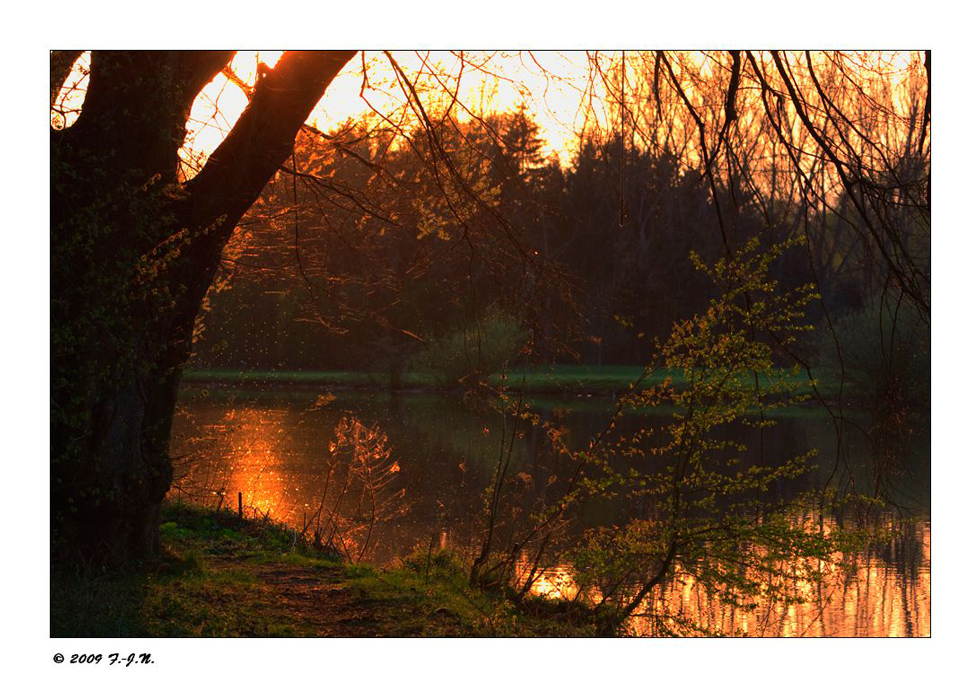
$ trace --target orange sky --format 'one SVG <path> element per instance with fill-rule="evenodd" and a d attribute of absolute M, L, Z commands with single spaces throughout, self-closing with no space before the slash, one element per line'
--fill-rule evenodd
<path fill-rule="evenodd" d="M 465 120 L 466 112 L 511 111 L 523 102 L 539 124 L 545 154 L 555 154 L 566 164 L 576 149 L 575 131 L 581 131 L 588 116 L 606 124 L 602 104 L 604 89 L 601 78 L 590 79 L 589 58 L 584 51 L 407 52 L 395 50 L 392 54 L 407 75 L 419 76 L 419 91 L 433 109 L 446 106 L 458 81 L 459 106 L 455 114 Z M 397 115 L 407 102 L 385 54 L 376 50 L 359 53 L 331 84 L 309 118 L 309 123 L 324 131 L 376 109 L 386 115 Z M 188 125 L 188 135 L 182 156 L 186 163 L 196 159 L 198 165 L 218 146 L 246 105 L 246 95 L 222 74 L 205 87 L 195 102 Z M 240 51 L 232 61 L 232 69 L 244 81 L 253 85 L 260 60 L 273 67 L 282 51 Z M 62 93 L 66 107 L 78 110 L 81 106 L 87 81 L 84 75 L 88 60 L 87 52 L 78 62 Z M 853 53 L 855 60 L 880 59 L 895 68 L 895 79 L 907 65 L 912 53 Z M 705 77 L 712 64 L 705 54 L 689 53 Z M 627 64 L 627 99 L 637 84 Z M 617 64 L 619 52 L 600 56 L 608 64 Z M 69 125 L 74 116 L 65 117 Z M 58 115 L 51 120 L 59 125 Z"/>
<path fill-rule="evenodd" d="M 395 52 L 391 53 L 407 74 L 426 74 L 431 87 L 432 104 L 448 102 L 448 92 L 440 87 L 434 74 L 454 90 L 458 79 L 460 105 L 473 112 L 513 110 L 523 101 L 534 114 L 540 126 L 546 154 L 555 153 L 565 161 L 573 150 L 574 131 L 581 128 L 584 119 L 583 96 L 588 87 L 588 60 L 585 52 L 463 52 L 466 64 L 461 64 L 460 53 L 440 52 Z M 355 118 L 374 109 L 387 114 L 397 112 L 405 102 L 392 68 L 382 52 L 367 51 L 358 54 L 336 78 L 310 116 L 309 123 L 325 131 L 350 118 Z M 184 159 L 209 155 L 226 135 L 248 102 L 243 92 L 222 74 L 203 89 L 192 108 Z M 240 51 L 232 61 L 232 69 L 245 83 L 254 84 L 259 60 L 273 67 L 282 51 Z M 68 109 L 81 108 L 87 82 L 88 52 L 80 60 L 62 92 L 63 102 Z M 363 77 L 365 64 L 370 78 L 365 86 Z M 69 126 L 75 117 L 70 115 L 65 118 Z M 464 120 L 466 109 L 458 112 Z M 52 119 L 60 126 L 59 117 Z"/>
<path fill-rule="evenodd" d="M 582 123 L 581 105 L 588 66 L 585 52 L 560 53 L 548 52 L 531 54 L 526 52 L 464 53 L 467 64 L 461 64 L 459 53 L 437 52 L 393 52 L 393 56 L 407 74 L 423 73 L 428 76 L 434 100 L 448 102 L 447 89 L 439 87 L 434 74 L 453 90 L 459 80 L 459 98 L 463 106 L 473 112 L 487 109 L 512 110 L 524 101 L 538 119 L 547 151 L 567 157 L 575 128 Z M 382 53 L 368 51 L 356 56 L 329 86 L 323 98 L 311 114 L 308 122 L 326 131 L 348 119 L 370 112 L 372 107 L 386 114 L 397 111 L 406 102 L 388 60 Z M 222 75 L 205 88 L 195 104 L 189 136 L 194 142 L 193 149 L 207 153 L 214 149 L 245 105 L 245 96 Z M 253 84 L 259 59 L 272 66 L 282 52 L 240 52 L 231 64 L 235 72 L 248 83 Z M 369 80 L 365 86 L 363 76 L 365 63 Z"/>

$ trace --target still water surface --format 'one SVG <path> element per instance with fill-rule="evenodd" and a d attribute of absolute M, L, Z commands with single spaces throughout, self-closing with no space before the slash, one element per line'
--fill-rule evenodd
<path fill-rule="evenodd" d="M 451 397 L 429 394 L 268 392 L 188 389 L 183 395 L 173 429 L 172 451 L 178 458 L 173 496 L 206 505 L 236 507 L 239 491 L 248 514 L 264 514 L 297 528 L 310 525 L 319 510 L 321 523 L 335 509 L 349 516 L 341 527 L 351 533 L 349 556 L 384 565 L 422 545 L 472 550 L 479 538 L 483 498 L 500 454 L 501 418 Z M 819 469 L 788 490 L 819 487 L 831 480 L 859 491 L 885 493 L 894 506 L 892 513 L 897 535 L 889 542 L 869 548 L 833 570 L 816 592 L 821 602 L 788 606 L 760 600 L 755 609 L 732 609 L 686 576 L 674 576 L 638 613 L 629 629 L 636 634 L 650 634 L 653 618 L 667 610 L 708 631 L 728 635 L 771 636 L 928 636 L 930 632 L 930 546 L 928 436 L 911 443 L 886 471 L 871 461 L 865 441 L 846 441 L 838 451 L 838 434 L 825 414 L 814 412 L 781 419 L 754 448 L 763 456 L 793 455 L 817 447 Z M 586 441 L 607 422 L 611 401 L 597 399 L 532 399 L 536 411 L 566 427 L 572 443 Z M 560 474 L 564 468 L 547 448 L 542 430 L 530 426 L 516 435 L 512 469 L 519 474 Z M 576 586 L 570 566 L 557 564 L 535 583 L 534 592 L 549 596 L 591 595 Z M 379 487 L 368 495 L 356 489 L 338 466 L 338 457 L 358 452 Z M 624 418 L 625 430 L 659 420 L 639 415 Z M 595 524 L 615 517 L 615 513 L 589 513 Z"/>

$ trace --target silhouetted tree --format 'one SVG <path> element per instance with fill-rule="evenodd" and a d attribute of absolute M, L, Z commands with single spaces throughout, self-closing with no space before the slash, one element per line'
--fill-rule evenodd
<path fill-rule="evenodd" d="M 92 52 L 90 81 L 81 115 L 70 128 L 51 130 L 52 514 L 55 554 L 80 554 L 83 559 L 119 562 L 153 553 L 157 544 L 157 512 L 172 479 L 168 443 L 181 366 L 188 358 L 194 321 L 233 228 L 292 150 L 296 134 L 332 79 L 354 54 L 350 52 L 290 52 L 258 83 L 247 109 L 198 175 L 183 183 L 178 178 L 178 155 L 193 99 L 230 61 L 232 52 L 96 52 Z M 65 75 L 67 57 L 52 55 L 52 86 Z"/>

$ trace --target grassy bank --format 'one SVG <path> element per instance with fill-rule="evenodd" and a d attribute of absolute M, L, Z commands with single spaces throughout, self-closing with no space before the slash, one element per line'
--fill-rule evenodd
<path fill-rule="evenodd" d="M 492 387 L 517 392 L 523 388 L 527 394 L 546 395 L 615 394 L 630 389 L 631 385 L 641 389 L 654 387 L 669 379 L 675 384 L 682 387 L 687 383 L 681 370 L 659 370 L 639 381 L 643 373 L 642 366 L 549 365 L 511 371 L 505 375 L 493 374 L 485 382 Z M 395 377 L 386 373 L 343 371 L 230 370 L 225 369 L 198 369 L 185 371 L 182 381 L 191 385 L 214 385 L 256 386 L 275 385 L 333 389 L 375 390 L 380 389 L 411 390 L 442 390 L 456 385 L 448 385 L 444 377 L 431 372 L 407 372 Z M 806 373 L 799 373 L 790 380 L 806 389 L 807 378 Z M 764 385 L 771 385 L 771 380 L 763 378 L 759 381 Z"/>
<path fill-rule="evenodd" d="M 446 551 L 422 551 L 397 564 L 385 568 L 345 564 L 331 555 L 311 549 L 292 530 L 264 520 L 240 520 L 234 512 L 208 510 L 172 503 L 165 506 L 160 527 L 163 555 L 153 566 L 107 574 L 90 571 L 54 574 L 52 578 L 51 636 L 56 637 L 102 636 L 197 637 L 396 636 L 570 636 L 595 634 L 584 606 L 535 599 L 517 604 L 505 595 L 469 588 L 462 564 Z"/>

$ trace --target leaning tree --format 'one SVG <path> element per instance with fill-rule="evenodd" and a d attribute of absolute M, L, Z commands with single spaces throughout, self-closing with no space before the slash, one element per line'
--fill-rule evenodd
<path fill-rule="evenodd" d="M 82 111 L 72 127 L 51 130 L 51 501 L 54 559 L 117 564 L 152 554 L 157 549 L 157 512 L 173 475 L 167 447 L 182 363 L 188 359 L 195 318 L 234 227 L 290 153 L 296 135 L 331 81 L 355 53 L 347 51 L 289 52 L 260 79 L 242 116 L 199 173 L 185 182 L 177 173 L 191 105 L 198 94 L 230 61 L 233 52 L 96 52 L 92 53 L 89 85 Z M 52 101 L 78 53 L 52 52 Z"/>

